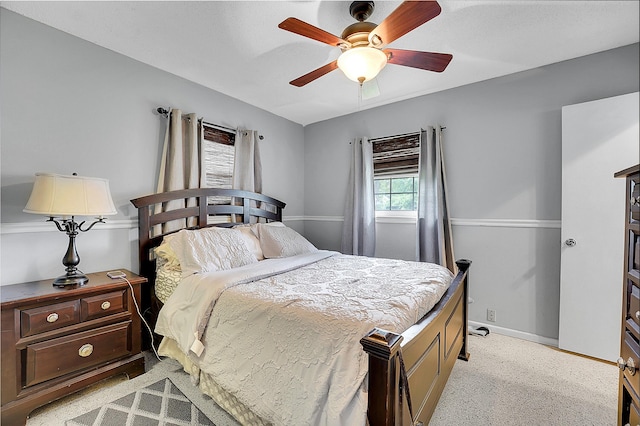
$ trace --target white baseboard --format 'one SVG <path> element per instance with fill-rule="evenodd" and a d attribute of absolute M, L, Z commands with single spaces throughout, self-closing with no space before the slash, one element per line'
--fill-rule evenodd
<path fill-rule="evenodd" d="M 469 326 L 474 328 L 485 327 L 489 329 L 491 333 L 494 333 L 529 341 L 553 347 L 558 347 L 558 339 L 549 338 L 526 332 L 500 327 L 495 325 L 472 321 L 469 321 Z"/>

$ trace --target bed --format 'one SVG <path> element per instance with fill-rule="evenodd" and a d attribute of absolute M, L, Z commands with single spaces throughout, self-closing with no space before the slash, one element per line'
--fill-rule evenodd
<path fill-rule="evenodd" d="M 159 351 L 179 361 L 204 393 L 244 424 L 348 424 L 393 425 L 428 424 L 456 360 L 468 360 L 467 336 L 468 260 L 456 261 L 457 271 L 451 272 L 437 265 L 344 255 L 318 249 L 282 222 L 283 202 L 264 195 L 240 190 L 205 188 L 159 193 L 131 200 L 138 209 L 140 274 L 153 283 L 142 297 L 152 323 L 163 336 Z M 179 276 L 167 279 L 165 248 L 176 250 L 181 264 Z M 230 247 L 238 242 L 239 234 L 252 235 L 264 251 L 262 260 L 247 240 L 238 254 Z M 208 257 L 233 264 L 203 269 L 201 259 Z M 217 255 L 202 249 L 203 244 L 217 244 Z M 256 260 L 247 260 L 246 250 L 256 255 Z M 175 283 L 167 291 L 167 280 Z M 354 305 L 353 311 L 344 307 Z"/>

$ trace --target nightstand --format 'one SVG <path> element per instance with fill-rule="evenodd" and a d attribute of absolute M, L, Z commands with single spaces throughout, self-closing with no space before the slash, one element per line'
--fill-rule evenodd
<path fill-rule="evenodd" d="M 1 315 L 1 359 L 2 365 L 1 382 L 1 423 L 9 425 L 24 425 L 30 412 L 36 408 L 111 376 L 125 373 L 131 378 L 145 373 L 144 358 L 141 348 L 141 323 L 132 296 L 140 303 L 141 287 L 148 280 L 123 269 L 132 287 L 124 279 L 112 279 L 107 276 L 107 271 L 88 274 L 89 282 L 82 287 L 70 288 L 57 288 L 52 286 L 53 279 L 4 286 L 0 287 Z"/>

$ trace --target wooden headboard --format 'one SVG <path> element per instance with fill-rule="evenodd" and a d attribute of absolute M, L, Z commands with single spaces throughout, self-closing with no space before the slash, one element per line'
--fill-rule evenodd
<path fill-rule="evenodd" d="M 213 188 L 201 188 L 172 191 L 150 195 L 130 200 L 138 210 L 139 248 L 139 274 L 147 278 L 152 286 L 155 281 L 155 257 L 152 250 L 162 243 L 163 236 L 179 231 L 175 227 L 170 231 L 165 231 L 163 224 L 182 220 L 186 229 L 195 229 L 212 226 L 230 227 L 244 223 L 282 221 L 282 213 L 285 203 L 273 198 L 257 193 L 241 190 Z M 168 211 L 163 211 L 169 202 L 180 202 L 184 207 L 174 208 Z M 208 204 L 207 200 L 211 197 L 220 200 L 227 200 L 225 204 Z"/>

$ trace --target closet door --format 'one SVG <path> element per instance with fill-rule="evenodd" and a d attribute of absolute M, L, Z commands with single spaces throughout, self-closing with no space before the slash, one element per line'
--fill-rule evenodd
<path fill-rule="evenodd" d="M 624 207 L 621 203 L 625 196 L 625 182 L 621 179 L 613 179 L 613 173 L 638 163 L 639 154 L 639 98 L 637 93 L 562 107 L 562 191 L 561 274 L 559 327 L 559 348 L 614 362 L 619 357 L 622 296 L 621 287 L 623 268 L 624 230 L 620 225 L 624 220 Z"/>

